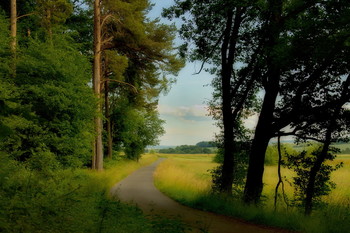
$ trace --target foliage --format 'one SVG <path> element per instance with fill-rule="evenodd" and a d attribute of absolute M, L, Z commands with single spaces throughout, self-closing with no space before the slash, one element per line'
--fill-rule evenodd
<path fill-rule="evenodd" d="M 202 142 L 198 142 L 196 145 L 196 146 L 201 147 L 215 147 L 215 143 L 212 141 L 200 141 Z"/>
<path fill-rule="evenodd" d="M 172 154 L 212 154 L 213 152 L 210 148 L 197 146 L 198 145 L 179 145 L 181 146 L 177 146 L 174 148 L 161 149 L 160 148 L 159 153 Z"/>
<path fill-rule="evenodd" d="M 113 109 L 112 118 L 113 125 L 114 139 L 116 143 L 115 146 L 119 147 L 123 147 L 126 155 L 129 159 L 138 160 L 145 149 L 149 145 L 158 145 L 158 137 L 164 133 L 164 129 L 162 128 L 163 120 L 159 119 L 158 113 L 155 111 L 147 111 L 147 109 L 138 109 L 130 107 L 127 102 L 125 103 L 119 102 L 118 106 Z"/>
<path fill-rule="evenodd" d="M 241 197 L 245 182 L 248 160 L 249 149 L 250 143 L 244 142 L 235 142 L 235 147 L 236 151 L 234 153 L 234 170 L 232 188 L 233 192 L 233 196 L 237 197 Z M 222 167 L 224 157 L 222 148 L 219 148 L 215 156 L 213 161 L 220 164 L 220 165 L 210 171 L 212 178 L 212 192 L 218 194 L 222 183 Z"/>
<path fill-rule="evenodd" d="M 272 166 L 277 165 L 278 163 L 278 147 L 277 143 L 273 143 L 275 144 L 270 144 L 267 148 L 265 158 L 265 165 Z M 291 155 L 296 153 L 296 152 L 293 147 L 292 144 L 286 143 L 282 143 L 281 146 L 281 152 L 282 158 L 286 156 L 286 154 L 287 154 Z"/>
<path fill-rule="evenodd" d="M 308 151 L 303 151 L 299 153 L 290 154 L 286 152 L 286 158 L 283 162 L 282 165 L 294 171 L 296 175 L 293 179 L 294 190 L 294 194 L 293 205 L 300 206 L 304 206 L 306 197 L 306 191 L 309 180 L 311 169 L 320 153 L 322 149 L 322 145 L 315 145 L 309 147 Z M 342 166 L 342 162 L 334 166 L 327 164 L 323 163 L 318 173 L 317 173 L 314 192 L 313 200 L 313 204 L 318 207 L 324 204 L 322 197 L 329 194 L 333 188 L 335 189 L 336 184 L 330 180 L 332 172 L 338 169 Z M 335 160 L 335 155 L 333 153 L 340 151 L 335 148 L 331 147 L 329 152 L 328 152 L 326 160 L 331 161 Z"/>
<path fill-rule="evenodd" d="M 172 75 L 176 75 L 185 63 L 174 51 L 173 41 L 175 37 L 175 27 L 163 24 L 156 20 L 147 19 L 146 14 L 150 5 L 148 0 L 129 1 L 113 0 L 111 1 L 102 1 L 102 13 L 106 18 L 103 28 L 103 34 L 107 42 L 103 46 L 104 77 L 109 86 L 109 90 L 105 94 L 110 102 L 109 106 L 105 106 L 105 110 L 110 110 L 110 116 L 106 116 L 106 120 L 111 122 L 113 139 L 115 149 L 123 149 L 130 159 L 138 160 L 146 147 L 150 145 L 157 145 L 158 137 L 164 133 L 162 126 L 163 121 L 159 119 L 158 113 L 156 108 L 160 94 L 167 92 L 173 80 Z"/>
<path fill-rule="evenodd" d="M 65 38 L 58 37 L 54 48 L 51 43 L 30 42 L 27 48 L 22 50 L 17 63 L 17 72 L 14 83 L 18 90 L 11 98 L 16 98 L 17 109 L 13 114 L 4 118 L 4 120 L 14 133 L 1 142 L 1 150 L 5 151 L 18 160 L 24 161 L 36 153 L 54 153 L 62 164 L 66 166 L 79 166 L 89 164 L 92 134 L 91 122 L 94 114 L 93 105 L 95 100 L 87 84 L 89 80 L 89 62 L 71 45 L 66 44 Z M 69 67 L 65 64 L 76 64 Z"/>

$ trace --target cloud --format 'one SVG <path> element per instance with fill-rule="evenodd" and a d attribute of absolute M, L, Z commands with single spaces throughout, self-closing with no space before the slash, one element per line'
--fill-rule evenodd
<path fill-rule="evenodd" d="M 204 105 L 181 106 L 179 106 L 159 105 L 158 106 L 158 110 L 161 115 L 170 116 L 183 120 L 188 121 L 208 121 L 212 119 L 209 115 L 208 117 L 208 112 L 207 110 L 208 106 Z"/>

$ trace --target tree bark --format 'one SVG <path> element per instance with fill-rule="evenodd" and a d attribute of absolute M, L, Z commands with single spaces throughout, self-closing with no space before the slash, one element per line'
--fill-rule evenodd
<path fill-rule="evenodd" d="M 101 116 L 102 116 L 101 93 L 101 13 L 100 0 L 95 0 L 94 5 L 94 51 L 93 74 L 93 89 L 95 94 L 98 99 L 97 106 L 97 114 L 94 119 L 95 125 L 95 140 L 94 155 L 93 153 L 95 163 L 93 168 L 99 171 L 103 169 L 103 151 L 102 134 L 102 130 L 103 126 Z"/>
<path fill-rule="evenodd" d="M 107 140 L 107 156 L 108 158 L 112 158 L 113 149 L 113 142 L 111 128 L 110 108 L 109 99 L 109 81 L 107 80 L 106 79 L 104 88 L 105 92 L 105 114 L 106 122 Z"/>
<path fill-rule="evenodd" d="M 11 24 L 11 47 L 10 45 L 12 53 L 14 54 L 16 53 L 16 49 L 17 39 L 16 40 L 17 34 L 17 4 L 16 0 L 11 0 L 11 14 L 10 18 Z"/>

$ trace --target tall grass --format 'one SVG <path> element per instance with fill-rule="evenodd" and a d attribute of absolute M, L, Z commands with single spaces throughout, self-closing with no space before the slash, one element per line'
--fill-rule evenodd
<path fill-rule="evenodd" d="M 211 211 L 241 218 L 256 223 L 274 226 L 302 232 L 315 233 L 342 232 L 348 232 L 350 228 L 350 220 L 349 197 L 350 191 L 348 185 L 350 178 L 350 160 L 344 160 L 344 167 L 335 172 L 332 177 L 333 181 L 338 184 L 338 188 L 331 193 L 327 200 L 329 204 L 324 209 L 316 211 L 309 217 L 304 216 L 298 209 L 288 207 L 279 199 L 279 207 L 275 213 L 272 199 L 277 181 L 277 166 L 268 166 L 265 168 L 264 183 L 265 183 L 264 190 L 265 201 L 263 205 L 259 207 L 245 205 L 238 201 L 230 198 L 213 195 L 210 191 L 211 179 L 207 171 L 217 165 L 206 158 L 191 156 L 188 157 L 172 155 L 174 156 L 160 164 L 155 173 L 155 184 L 160 190 L 181 203 L 197 208 Z M 290 200 L 293 196 L 293 188 L 286 182 L 286 192 Z M 282 174 L 290 179 L 294 174 L 290 171 L 283 169 Z"/>

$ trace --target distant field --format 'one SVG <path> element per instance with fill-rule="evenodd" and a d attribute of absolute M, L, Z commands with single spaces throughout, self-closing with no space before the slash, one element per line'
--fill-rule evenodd
<path fill-rule="evenodd" d="M 174 170 L 174 166 L 178 171 L 173 171 L 170 176 L 177 172 L 187 173 L 194 175 L 195 180 L 186 179 L 188 183 L 193 184 L 200 181 L 195 179 L 203 179 L 199 182 L 206 182 L 206 187 L 210 188 L 211 182 L 211 176 L 208 171 L 219 165 L 213 162 L 214 154 L 197 154 L 193 155 L 175 154 L 158 154 L 158 157 L 162 157 L 169 158 L 171 161 L 165 162 L 168 170 L 171 164 Z M 350 154 L 342 154 L 337 156 L 336 160 L 331 163 L 334 164 L 343 162 L 344 166 L 332 173 L 332 180 L 337 184 L 337 188 L 333 190 L 329 197 L 326 197 L 328 201 L 335 202 L 341 201 L 339 199 L 350 199 Z M 277 166 L 266 166 L 264 174 L 264 195 L 271 197 L 273 196 L 275 187 L 278 181 L 277 174 Z M 288 177 L 288 180 L 292 181 L 293 172 L 283 168 L 282 171 L 282 176 Z M 293 188 L 286 182 L 285 182 L 287 194 L 291 197 L 293 196 Z"/>

